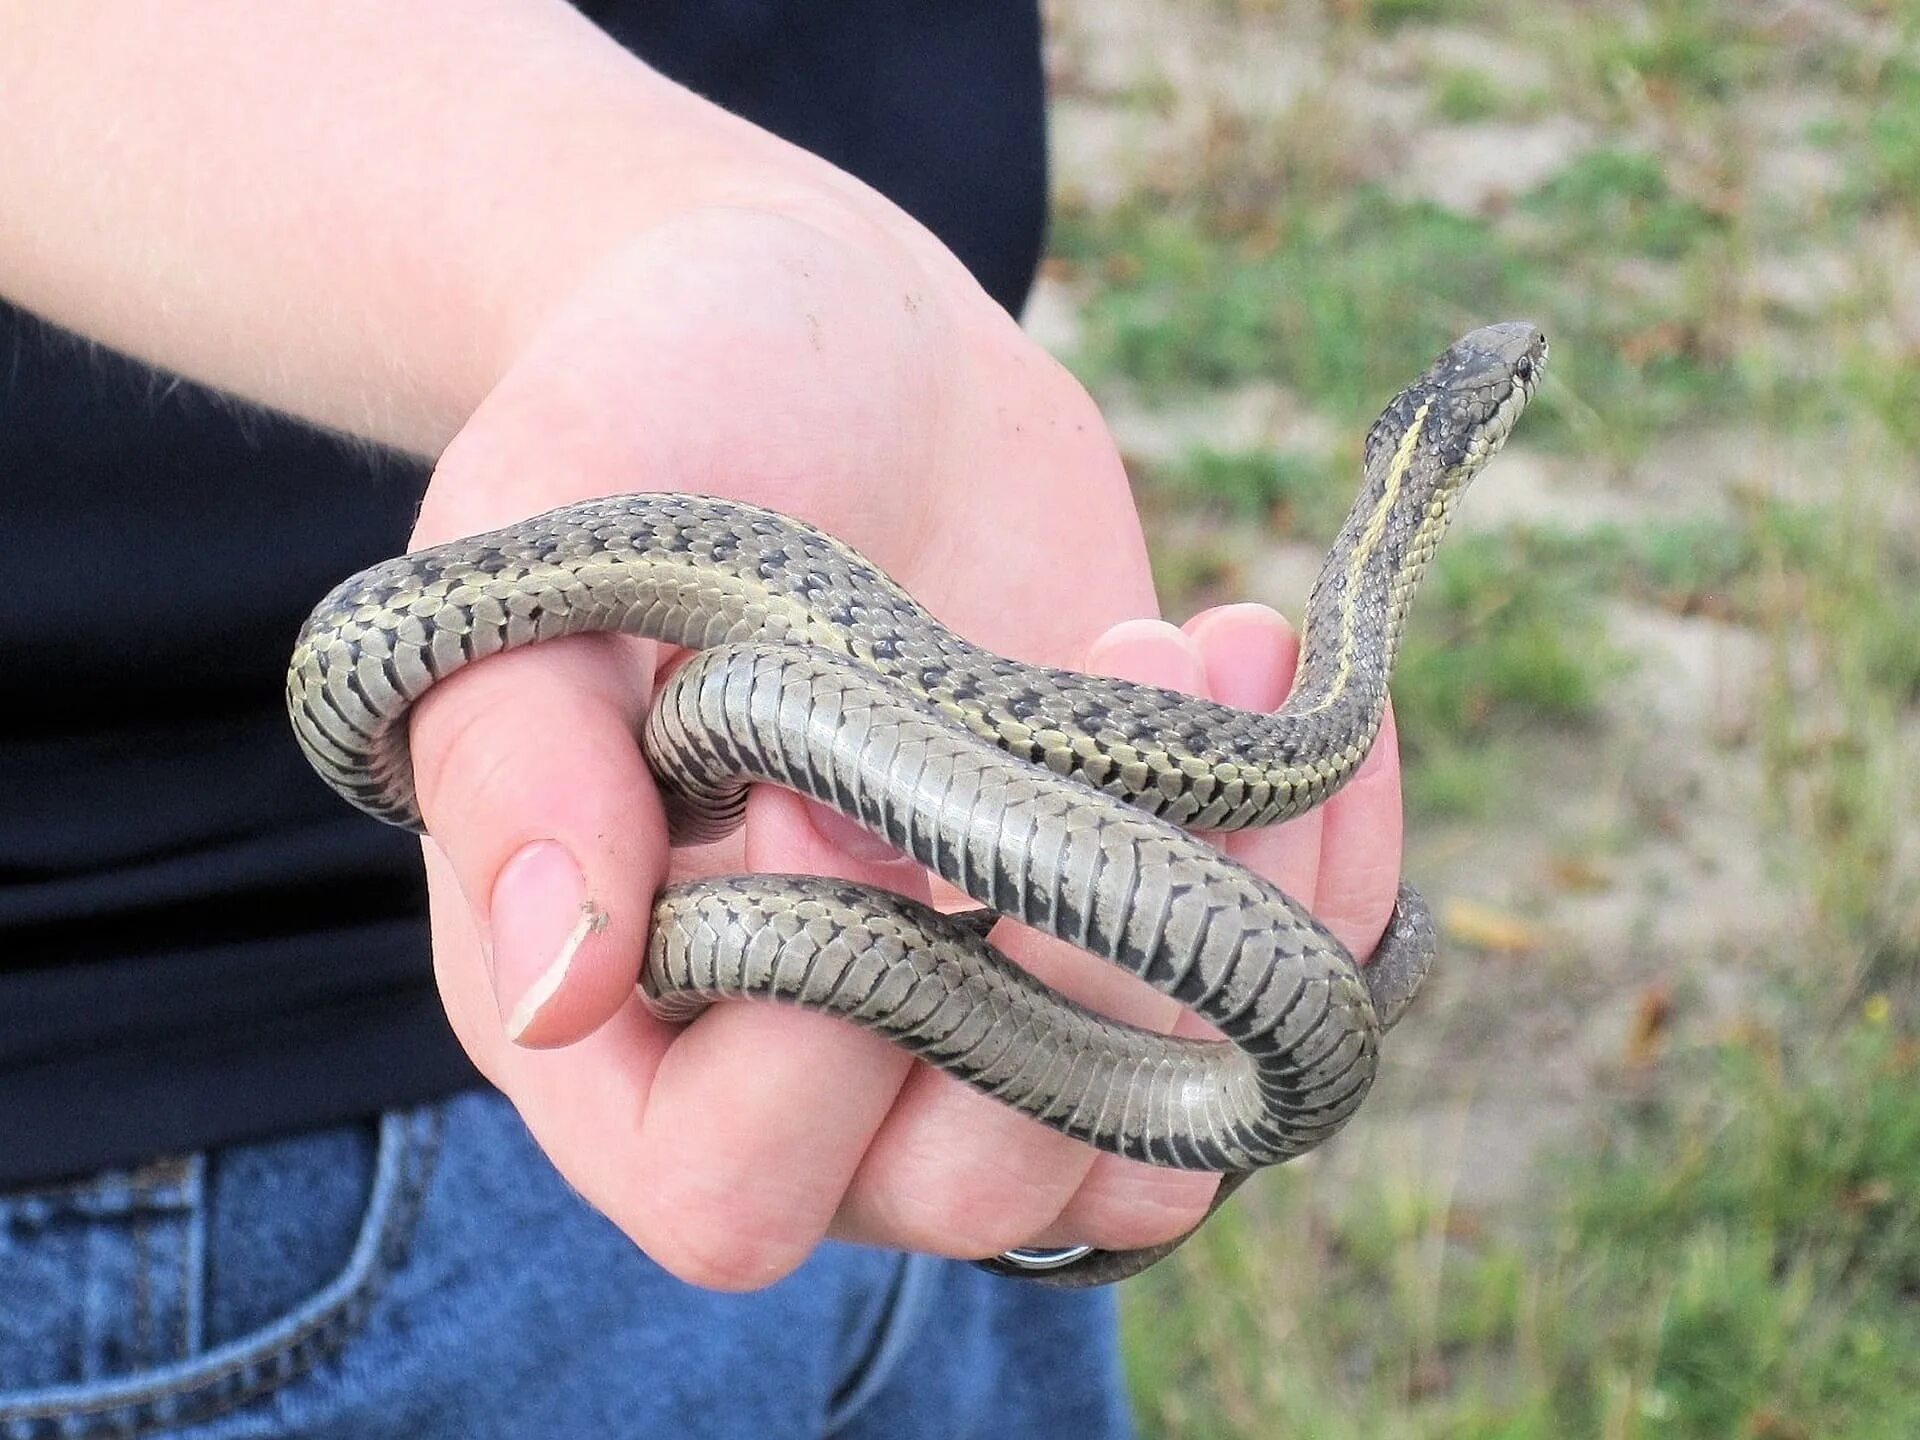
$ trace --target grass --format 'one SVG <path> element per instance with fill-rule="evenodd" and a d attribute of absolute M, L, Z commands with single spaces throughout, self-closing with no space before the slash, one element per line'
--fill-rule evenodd
<path fill-rule="evenodd" d="M 1859 183 L 1865 194 L 1911 208 L 1920 201 L 1920 63 L 1910 57 L 1891 63 L 1878 77 L 1865 129 L 1865 143 Z"/>
<path fill-rule="evenodd" d="M 1692 100 L 1722 104 L 1769 73 L 1769 39 L 1763 23 L 1718 0 L 1653 0 L 1642 7 L 1614 7 L 1626 13 L 1596 22 L 1581 54 L 1590 68 L 1589 83 L 1597 90 L 1614 94 L 1638 92 L 1668 105 Z"/>
<path fill-rule="evenodd" d="M 1097 388 L 1121 380 L 1162 394 L 1277 379 L 1354 427 L 1363 427 L 1396 387 L 1416 377 L 1446 343 L 1475 322 L 1531 315 L 1547 327 L 1561 355 L 1528 423 L 1530 441 L 1632 458 L 1681 421 L 1734 413 L 1764 387 L 1792 388 L 1800 377 L 1757 374 L 1724 356 L 1716 328 L 1692 312 L 1713 302 L 1712 280 L 1725 243 L 1710 214 L 1661 187 L 1659 174 L 1624 152 L 1548 183 L 1520 207 L 1531 226 L 1501 226 L 1365 188 L 1246 230 L 1219 231 L 1206 217 L 1149 201 L 1113 212 L 1066 214 L 1056 230 L 1056 253 L 1100 281 L 1090 289 L 1076 368 Z M 1621 225 L 1652 260 L 1682 256 L 1701 280 L 1679 299 L 1635 295 L 1616 242 L 1595 240 Z M 1585 286 L 1566 283 L 1583 266 L 1592 271 Z"/>
<path fill-rule="evenodd" d="M 1593 603 L 1598 593 L 1589 576 L 1531 563 L 1528 531 L 1460 537 L 1437 557 L 1423 597 L 1420 627 L 1409 640 L 1395 679 L 1396 706 L 1411 745 L 1417 749 L 1429 731 L 1471 735 L 1515 712 L 1553 723 L 1579 723 L 1593 718 L 1598 691 L 1606 676 L 1622 662 L 1611 653 Z"/>
<path fill-rule="evenodd" d="M 1482 225 L 1430 206 L 1402 206 L 1376 191 L 1357 194 L 1350 201 L 1238 236 L 1212 233 L 1201 218 L 1148 205 L 1111 214 L 1064 217 L 1054 241 L 1059 255 L 1099 267 L 1104 282 L 1092 296 L 1085 317 L 1087 344 L 1079 367 L 1095 381 L 1122 377 L 1156 390 L 1228 385 L 1256 378 L 1280 380 L 1344 417 L 1355 420 L 1380 408 L 1382 375 L 1411 380 L 1458 330 L 1460 315 L 1496 313 L 1499 300 L 1526 287 L 1518 259 L 1490 241 Z"/>
<path fill-rule="evenodd" d="M 1677 953 L 1609 954 L 1577 923 L 1554 939 L 1569 995 L 1543 982 L 1503 988 L 1503 1007 L 1551 1003 L 1580 1013 L 1651 971 L 1667 989 L 1655 1043 L 1586 1064 L 1580 1124 L 1540 1149 L 1513 1201 L 1481 1210 L 1455 1200 L 1454 1175 L 1482 1158 L 1445 1153 L 1445 1107 L 1419 1112 L 1412 1147 L 1371 1150 L 1363 1115 L 1339 1173 L 1314 1162 L 1264 1178 L 1172 1261 L 1129 1287 L 1124 1306 L 1130 1377 L 1147 1436 L 1319 1440 L 1888 1440 L 1920 1434 L 1920 506 L 1920 345 L 1909 294 L 1920 256 L 1920 10 L 1909 0 L 1851 0 L 1789 9 L 1682 0 L 1535 8 L 1509 0 L 1238 0 L 1225 9 L 1309 44 L 1316 14 L 1328 20 L 1321 79 L 1276 115 L 1241 114 L 1225 99 L 1191 165 L 1164 164 L 1117 206 L 1065 210 L 1053 241 L 1081 299 L 1084 344 L 1069 360 L 1095 389 L 1171 406 L 1209 388 L 1278 381 L 1356 445 L 1379 405 L 1467 325 L 1522 314 L 1546 324 L 1557 352 L 1548 383 L 1516 438 L 1609 499 L 1577 520 L 1480 530 L 1448 540 L 1420 599 L 1395 685 L 1413 820 L 1518 828 L 1520 862 L 1575 872 L 1604 909 L 1611 871 L 1660 855 L 1647 905 L 1688 913 L 1706 845 L 1688 830 L 1697 793 L 1677 789 L 1658 807 L 1600 803 L 1540 757 L 1622 747 L 1608 693 L 1636 676 L 1609 633 L 1609 616 L 1635 607 L 1741 638 L 1763 658 L 1745 722 L 1722 735 L 1676 737 L 1708 789 L 1742 783 L 1758 797 L 1740 841 L 1767 856 L 1765 926 L 1736 917 Z M 1175 609 L 1238 596 L 1249 534 L 1323 543 L 1351 492 L 1352 459 L 1283 447 L 1281 455 L 1200 449 L 1139 473 L 1164 592 Z M 1459 213 L 1411 197 L 1425 126 L 1561 120 L 1583 140 L 1512 194 Z M 1465 28 L 1526 51 L 1553 83 L 1517 102 L 1437 37 Z M 1837 255 L 1852 278 L 1824 302 L 1774 305 L 1754 282 L 1762 267 Z M 1501 1018 L 1445 1026 L 1441 1073 L 1536 1032 Z M 1843 185 L 1764 184 L 1779 136 L 1810 146 Z M 1411 140 L 1381 140 L 1370 96 L 1407 99 Z M 1596 861 L 1551 820 L 1562 798 L 1586 802 L 1570 825 L 1607 837 Z M 1697 471 L 1672 458 L 1722 433 L 1742 447 Z M 1613 782 L 1625 793 L 1649 756 L 1627 753 Z M 1615 944 L 1632 952 L 1661 929 L 1636 921 Z"/>
<path fill-rule="evenodd" d="M 1350 468 L 1341 458 L 1296 450 L 1219 450 L 1199 446 L 1169 465 L 1134 465 L 1134 480 L 1144 502 L 1218 517 L 1221 521 L 1262 524 L 1272 534 L 1323 537 L 1334 532 L 1351 501 L 1355 482 Z"/>
<path fill-rule="evenodd" d="M 1337 1191 L 1316 1177 L 1278 1172 L 1198 1240 L 1127 1295 L 1125 1346 L 1146 1434 L 1525 1440 L 1592 1436 L 1615 1440 L 1892 1439 L 1920 1433 L 1920 1129 L 1920 1037 L 1878 996 L 1817 1042 L 1790 1048 L 1779 1034 L 1752 1029 L 1669 1063 L 1676 1095 L 1563 1156 L 1524 1224 L 1450 1205 L 1432 1178 L 1378 1173 L 1357 1192 Z"/>
<path fill-rule="evenodd" d="M 1554 229 L 1557 242 L 1590 251 L 1603 246 L 1658 260 L 1680 260 L 1715 243 L 1727 222 L 1698 201 L 1675 193 L 1665 162 L 1655 153 L 1603 146 L 1583 154 L 1524 200 L 1528 213 Z"/>
<path fill-rule="evenodd" d="M 1407 25 L 1431 25 L 1472 21 L 1484 18 L 1491 7 L 1481 0 L 1351 0 L 1334 8 L 1378 31 L 1390 32 Z"/>
<path fill-rule="evenodd" d="M 1171 538 L 1157 534 L 1150 548 L 1149 559 L 1156 591 L 1163 596 L 1181 596 L 1184 607 L 1192 612 L 1236 597 L 1243 583 L 1241 567 L 1227 549 L 1209 537 Z"/>
<path fill-rule="evenodd" d="M 1813 900 L 1863 958 L 1849 983 L 1873 983 L 1884 969 L 1920 969 L 1920 877 L 1910 845 L 1920 796 L 1900 735 L 1920 707 L 1920 550 L 1885 526 L 1878 496 L 1854 495 L 1849 504 L 1825 510 L 1772 512 L 1766 533 L 1768 574 L 1780 614 L 1774 627 L 1773 702 L 1767 715 L 1766 756 L 1781 798 L 1782 819 L 1804 840 Z"/>
<path fill-rule="evenodd" d="M 1607 641 L 1595 604 L 1600 590 L 1588 573 L 1537 563 L 1529 534 L 1516 531 L 1456 538 L 1438 554 L 1404 645 L 1393 687 L 1395 710 L 1407 764 L 1408 807 L 1415 820 L 1479 817 L 1510 801 L 1513 770 L 1505 741 L 1522 729 L 1580 730 L 1594 721 L 1602 688 L 1627 662 Z"/>
<path fill-rule="evenodd" d="M 1509 105 L 1505 89 L 1497 79 L 1483 70 L 1468 68 L 1450 68 L 1439 75 L 1434 86 L 1434 106 L 1437 113 L 1450 123 L 1463 124 L 1493 119 L 1506 111 Z"/>

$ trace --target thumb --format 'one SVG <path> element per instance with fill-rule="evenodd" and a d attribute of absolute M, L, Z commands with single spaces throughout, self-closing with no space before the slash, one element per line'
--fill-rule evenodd
<path fill-rule="evenodd" d="M 664 818 L 633 733 L 650 688 L 652 647 L 613 636 L 581 636 L 496 656 L 444 681 L 421 699 L 410 724 L 417 793 L 432 839 L 445 854 L 475 920 L 481 946 L 436 934 L 439 964 L 449 1012 L 470 1017 L 494 1010 L 500 1029 L 489 1037 L 461 1027 L 470 1051 L 508 1042 L 540 1048 L 573 1042 L 599 1027 L 631 997 L 643 951 L 653 896 L 668 859 Z"/>

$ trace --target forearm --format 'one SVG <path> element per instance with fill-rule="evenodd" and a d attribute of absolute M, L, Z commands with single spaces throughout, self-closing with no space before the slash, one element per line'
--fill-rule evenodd
<path fill-rule="evenodd" d="M 433 454 L 455 431 L 541 317 L 628 236 L 663 216 L 702 204 L 745 203 L 842 183 L 843 178 L 662 79 L 558 0 L 467 0 L 456 7 L 366 0 L 266 5 L 250 0 L 183 0 L 167 5 L 0 0 L 0 261 L 0 295 L 71 329 L 203 381 L 357 434 Z"/>

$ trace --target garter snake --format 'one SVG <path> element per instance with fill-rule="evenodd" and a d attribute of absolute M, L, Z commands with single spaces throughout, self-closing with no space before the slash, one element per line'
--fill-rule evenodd
<path fill-rule="evenodd" d="M 1212 1022 L 1226 1041 L 1179 1040 L 1117 1024 L 1054 995 L 997 954 L 979 922 L 841 881 L 770 875 L 670 887 L 658 896 L 642 983 L 650 1004 L 667 1019 L 688 1018 L 713 999 L 758 996 L 824 1009 L 865 1025 L 1049 1125 L 1104 1149 L 1155 1164 L 1227 1172 L 1229 1181 L 1312 1148 L 1344 1125 L 1370 1087 L 1380 1037 L 1416 991 L 1433 954 L 1433 928 L 1418 897 L 1404 887 L 1385 942 L 1363 970 L 1305 908 L 1186 830 L 1270 825 L 1316 807 L 1353 774 L 1375 738 L 1411 597 L 1466 485 L 1501 446 L 1537 385 L 1548 345 L 1531 323 L 1482 327 L 1454 343 L 1384 410 L 1367 437 L 1362 486 L 1308 601 L 1295 687 L 1277 713 L 1254 714 L 1158 688 L 1018 663 L 958 638 L 860 554 L 813 527 L 740 502 L 667 492 L 582 501 L 505 529 L 403 555 L 347 579 L 319 604 L 301 632 L 288 672 L 288 711 L 307 758 L 336 791 L 375 817 L 419 831 L 405 716 L 427 687 L 476 659 L 531 642 L 581 631 L 619 631 L 701 650 L 662 690 L 641 743 L 666 796 L 676 838 L 711 838 L 739 822 L 747 781 L 773 780 L 836 807 L 988 907 L 1127 968 Z M 1014 1252 L 991 1265 L 1069 1284 L 1130 1275 L 1172 1247 L 1144 1252 Z"/>

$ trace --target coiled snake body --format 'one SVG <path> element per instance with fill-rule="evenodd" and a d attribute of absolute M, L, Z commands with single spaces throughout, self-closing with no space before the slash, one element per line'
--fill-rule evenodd
<path fill-rule="evenodd" d="M 1423 979 L 1435 944 L 1423 904 L 1404 887 L 1385 941 L 1364 969 L 1297 903 L 1181 826 L 1223 830 L 1276 823 L 1318 805 L 1358 768 L 1383 719 L 1387 681 L 1412 594 L 1466 484 L 1500 446 L 1538 383 L 1547 343 L 1530 323 L 1472 331 L 1389 405 L 1368 436 L 1363 487 L 1311 593 L 1295 687 L 1278 713 L 1259 715 L 1148 686 L 1021 664 L 957 638 L 860 554 L 807 525 L 742 503 L 678 494 L 638 495 L 573 504 L 507 529 L 397 557 L 347 580 L 316 607 L 288 669 L 288 710 L 308 759 L 338 792 L 376 817 L 419 831 L 404 717 L 427 687 L 473 660 L 533 641 L 584 631 L 619 631 L 704 650 L 669 681 L 647 721 L 642 745 L 666 792 L 676 838 L 712 838 L 739 821 L 747 780 L 773 780 L 838 808 L 990 908 L 1124 966 L 1212 1022 L 1226 1041 L 1178 1040 L 1109 1021 L 1048 991 L 990 948 L 983 924 L 862 887 L 806 876 L 764 876 L 670 887 L 657 898 L 642 986 L 664 1016 L 686 1019 L 712 1000 L 756 995 L 823 1009 L 866 1025 L 1039 1120 L 1106 1150 L 1162 1165 L 1243 1174 L 1305 1152 L 1342 1127 L 1370 1087 L 1379 1040 Z M 990 1265 L 1070 1284 L 1132 1274 L 1173 1247 L 1141 1251 L 1015 1252 Z"/>

